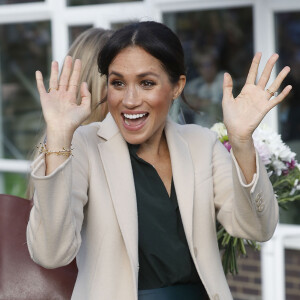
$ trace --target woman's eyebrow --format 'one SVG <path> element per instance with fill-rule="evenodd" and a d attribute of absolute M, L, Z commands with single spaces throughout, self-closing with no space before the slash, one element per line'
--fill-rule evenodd
<path fill-rule="evenodd" d="M 110 75 L 115 75 L 122 78 L 125 77 L 123 75 L 117 72 L 113 71 L 112 72 L 108 74 L 108 77 L 112 76 Z"/>
<path fill-rule="evenodd" d="M 150 71 L 151 72 L 144 72 L 137 75 L 137 77 L 141 78 L 144 77 L 151 75 L 157 77 L 159 77 L 159 75 L 155 73 Z M 108 78 L 109 77 L 113 75 L 123 78 L 124 76 L 122 74 L 115 71 L 112 71 L 112 72 L 108 74 Z"/>
<path fill-rule="evenodd" d="M 153 72 L 143 72 L 145 73 L 138 74 L 137 77 L 145 77 L 151 75 L 157 77 L 159 77 L 159 75 Z"/>

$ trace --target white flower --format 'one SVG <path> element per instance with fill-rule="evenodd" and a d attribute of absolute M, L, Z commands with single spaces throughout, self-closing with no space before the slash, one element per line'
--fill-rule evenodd
<path fill-rule="evenodd" d="M 272 154 L 269 149 L 267 145 L 261 141 L 255 140 L 254 141 L 254 145 L 262 161 L 265 165 L 267 165 L 271 163 L 271 158 Z"/>
<path fill-rule="evenodd" d="M 277 176 L 279 176 L 283 173 L 281 172 L 288 169 L 287 167 L 282 161 L 278 160 L 274 160 L 273 162 L 272 160 L 272 165 Z"/>
<path fill-rule="evenodd" d="M 269 164 L 274 168 L 277 175 L 280 176 L 283 170 L 287 170 L 285 162 L 290 162 L 296 157 L 296 153 L 292 152 L 290 148 L 285 144 L 283 142 L 280 135 L 275 132 L 269 127 L 265 124 L 261 124 L 255 131 L 253 135 L 254 144 L 264 163 Z"/>
<path fill-rule="evenodd" d="M 221 123 L 215 123 L 211 128 L 211 130 L 217 133 L 219 139 L 225 136 L 227 136 L 227 130 L 224 124 L 224 123 L 219 122 Z"/>

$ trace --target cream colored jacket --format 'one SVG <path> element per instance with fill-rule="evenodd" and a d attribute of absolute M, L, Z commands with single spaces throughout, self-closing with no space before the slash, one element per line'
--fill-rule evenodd
<path fill-rule="evenodd" d="M 32 176 L 35 186 L 34 206 L 31 213 L 27 229 L 27 241 L 32 260 L 47 268 L 54 268 L 68 264 L 76 256 L 79 271 L 72 298 L 74 300 L 137 300 L 138 274 L 139 269 L 138 252 L 138 224 L 135 189 L 130 158 L 126 142 L 122 137 L 112 117 L 110 115 L 102 122 L 80 127 L 76 132 L 73 139 L 74 156 L 70 158 L 53 173 L 45 177 L 45 162 L 43 154 L 32 163 Z M 183 224 L 190 251 L 198 273 L 211 299 L 232 299 L 222 267 L 216 236 L 216 217 L 231 235 L 262 241 L 270 239 L 275 229 L 278 218 L 278 208 L 268 176 L 263 165 L 257 157 L 257 173 L 250 184 L 245 185 L 243 176 L 233 155 L 229 154 L 213 132 L 196 125 L 179 125 L 168 120 L 165 129 L 171 160 L 174 182 Z"/>

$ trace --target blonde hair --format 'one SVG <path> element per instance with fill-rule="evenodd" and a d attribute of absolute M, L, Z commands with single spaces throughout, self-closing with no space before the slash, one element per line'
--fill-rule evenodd
<path fill-rule="evenodd" d="M 89 90 L 91 93 L 91 104 L 92 112 L 88 119 L 82 124 L 88 124 L 92 122 L 102 121 L 108 113 L 107 103 L 103 102 L 100 106 L 99 103 L 106 94 L 106 76 L 101 76 L 98 70 L 97 62 L 98 54 L 106 42 L 112 34 L 113 31 L 99 28 L 92 28 L 87 30 L 78 36 L 71 46 L 67 54 L 71 56 L 75 59 L 80 59 L 82 63 L 82 67 L 80 79 L 80 82 L 87 82 Z M 78 93 L 77 102 L 79 105 L 81 101 L 80 93 Z"/>
<path fill-rule="evenodd" d="M 98 54 L 112 34 L 113 30 L 107 30 L 100 28 L 92 28 L 85 31 L 78 36 L 72 44 L 68 52 L 68 55 L 72 56 L 73 60 L 80 59 L 82 63 L 81 75 L 80 76 L 79 85 L 83 82 L 87 82 L 89 90 L 91 94 L 91 105 L 92 113 L 83 123 L 82 125 L 104 120 L 108 112 L 107 102 L 100 102 L 106 95 L 106 77 L 99 73 L 97 64 Z M 32 199 L 34 189 L 32 181 L 30 177 L 27 192 L 28 199 Z M 39 143 L 43 143 L 45 139 L 46 134 L 45 130 L 39 139 Z M 40 152 L 36 149 L 32 156 L 32 160 L 36 158 Z M 80 104 L 81 100 L 80 93 L 77 94 L 77 104 Z"/>

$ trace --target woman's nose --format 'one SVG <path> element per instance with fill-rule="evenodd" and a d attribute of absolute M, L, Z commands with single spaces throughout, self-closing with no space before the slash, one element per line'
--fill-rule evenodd
<path fill-rule="evenodd" d="M 139 93 L 136 87 L 132 86 L 128 86 L 124 94 L 123 101 L 122 101 L 124 106 L 128 108 L 133 108 L 138 106 L 141 104 L 141 100 L 139 96 Z"/>

